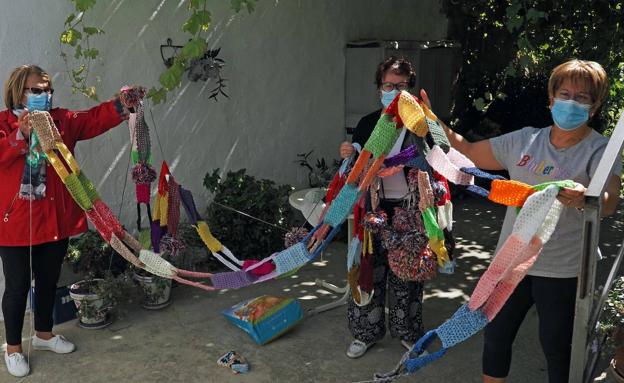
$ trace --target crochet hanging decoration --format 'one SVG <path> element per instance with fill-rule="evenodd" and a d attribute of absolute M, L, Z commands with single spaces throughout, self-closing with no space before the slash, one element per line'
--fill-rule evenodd
<path fill-rule="evenodd" d="M 132 108 L 135 112 L 130 114 L 128 122 L 132 146 L 131 151 L 131 158 L 133 165 L 131 173 L 135 186 L 137 205 L 137 228 L 141 232 L 141 204 L 145 204 L 150 225 L 152 220 L 150 202 L 150 194 L 151 184 L 156 178 L 156 172 L 152 165 L 151 144 L 149 132 L 149 128 L 145 120 L 143 99 L 146 91 L 142 88 L 133 88 L 123 87 L 120 96 L 120 100 L 123 105 L 128 108 L 133 105 L 137 107 Z"/>
<path fill-rule="evenodd" d="M 435 329 L 428 331 L 402 358 L 395 368 L 387 373 L 379 373 L 375 375 L 375 381 L 391 381 L 399 377 L 411 374 L 443 356 L 449 348 L 465 340 L 479 331 L 494 318 L 517 286 L 537 259 L 544 245 L 550 238 L 558 222 L 563 206 L 556 198 L 560 188 L 573 188 L 576 184 L 572 181 L 554 181 L 532 187 L 524 184 L 521 192 L 517 191 L 518 182 L 510 182 L 513 188 L 509 188 L 505 199 L 512 207 L 516 197 L 523 196 L 525 186 L 534 191 L 525 201 L 517 217 L 511 234 L 507 239 L 484 274 L 480 279 L 471 296 L 469 303 L 461 306 L 450 319 Z M 442 347 L 437 351 L 423 355 L 424 351 L 432 344 L 436 337 L 441 341 Z"/>
<path fill-rule="evenodd" d="M 363 169 L 368 166 L 368 159 L 373 152 L 365 150 L 364 155 L 359 158 L 340 190 L 324 215 L 322 222 L 300 242 L 291 247 L 270 256 L 244 270 L 239 270 L 217 274 L 191 272 L 176 268 L 157 254 L 142 248 L 140 243 L 126 233 L 112 213 L 99 199 L 94 187 L 88 181 L 75 162 L 70 160 L 70 153 L 65 146 L 52 144 L 63 156 L 71 170 L 71 175 L 52 150 L 48 153 L 50 161 L 76 201 L 87 213 L 105 239 L 129 261 L 159 276 L 176 279 L 183 283 L 207 290 L 223 288 L 236 288 L 269 280 L 293 271 L 307 263 L 320 254 L 338 232 L 340 226 L 382 166 L 384 158 L 398 137 L 396 129 L 401 120 L 395 112 L 393 117 L 397 122 L 384 118 L 380 119 L 379 127 L 367 142 L 366 147 L 375 153 L 375 161 L 369 168 L 357 188 L 352 182 L 361 175 Z M 159 250 L 163 236 L 175 234 L 177 223 L 175 208 L 180 202 L 180 189 L 175 180 L 168 182 L 169 168 L 163 163 L 154 210 L 154 220 L 151 225 L 154 250 Z M 183 279 L 182 276 L 186 276 L 211 279 L 212 286 Z M 275 270 L 259 277 L 254 271 L 268 266 Z M 360 285 L 373 285 L 366 275 L 357 279 Z M 209 234 L 204 241 L 213 246 L 219 246 Z M 360 262 L 363 268 L 372 267 L 372 262 Z M 128 246 L 140 254 L 138 260 Z M 400 97 L 414 97 L 404 91 Z M 198 230 L 208 227 L 198 224 Z M 173 219 L 169 228 L 169 219 Z M 367 261 L 373 260 L 369 256 Z"/>
<path fill-rule="evenodd" d="M 125 231 L 120 223 L 110 209 L 101 199 L 94 186 L 82 171 L 76 161 L 71 152 L 60 138 L 58 130 L 54 124 L 49 113 L 45 111 L 32 111 L 29 117 L 29 124 L 32 130 L 36 132 L 40 139 L 40 145 L 48 160 L 78 206 L 85 211 L 89 219 L 106 242 L 124 258 L 137 267 L 159 276 L 170 278 L 182 283 L 208 290 L 214 289 L 204 284 L 184 279 L 183 276 L 199 278 L 209 278 L 213 274 L 192 272 L 176 268 L 163 259 L 157 254 L 143 248 L 139 242 Z M 140 253 L 140 258 L 136 257 L 135 253 Z M 57 152 L 61 155 L 63 161 L 58 157 Z"/>
<path fill-rule="evenodd" d="M 312 251 L 326 243 L 326 237 L 330 230 L 335 233 L 351 212 L 356 202 L 369 187 L 383 165 L 386 157 L 395 143 L 399 136 L 400 128 L 404 126 L 419 137 L 421 146 L 425 147 L 428 145 L 421 139 L 427 135 L 431 125 L 440 131 L 441 128 L 434 114 L 417 98 L 405 91 L 403 92 L 399 93 L 381 116 L 358 158 L 338 195 L 326 208 L 321 227 L 315 233 L 307 245 L 308 249 Z M 373 162 L 369 165 L 371 158 Z"/>

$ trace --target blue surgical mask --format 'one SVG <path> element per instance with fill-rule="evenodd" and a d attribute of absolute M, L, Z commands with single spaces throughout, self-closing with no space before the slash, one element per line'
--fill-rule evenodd
<path fill-rule="evenodd" d="M 46 92 L 42 92 L 41 94 L 33 94 L 31 93 L 27 95 L 27 107 L 29 111 L 50 111 L 52 104 L 52 95 Z"/>
<path fill-rule="evenodd" d="M 571 131 L 580 127 L 589 120 L 589 115 L 590 105 L 579 103 L 573 100 L 569 100 L 555 99 L 551 112 L 553 120 L 558 127 L 567 131 Z"/>
<path fill-rule="evenodd" d="M 395 89 L 391 90 L 393 91 L 386 91 L 382 90 L 381 93 L 381 102 L 384 107 L 387 108 L 399 93 L 399 91 Z"/>

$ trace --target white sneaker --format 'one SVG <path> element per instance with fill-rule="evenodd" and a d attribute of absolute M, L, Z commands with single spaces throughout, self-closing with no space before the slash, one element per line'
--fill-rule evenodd
<path fill-rule="evenodd" d="M 358 358 L 364 355 L 368 349 L 369 348 L 375 344 L 376 343 L 373 343 L 367 344 L 361 341 L 356 339 L 350 345 L 346 353 L 348 357 L 353 358 L 353 359 Z"/>
<path fill-rule="evenodd" d="M 30 370 L 28 363 L 26 359 L 22 353 L 15 352 L 9 355 L 5 351 L 4 357 L 8 372 L 12 375 L 16 377 L 23 377 L 29 374 Z"/>
<path fill-rule="evenodd" d="M 63 354 L 70 353 L 75 350 L 75 345 L 69 341 L 61 335 L 57 335 L 48 340 L 44 340 L 34 335 L 32 339 L 32 345 L 35 350 L 41 350 L 52 351 L 56 353 Z"/>

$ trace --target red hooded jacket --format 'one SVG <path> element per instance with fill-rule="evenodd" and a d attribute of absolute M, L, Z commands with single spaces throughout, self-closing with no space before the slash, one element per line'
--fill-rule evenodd
<path fill-rule="evenodd" d="M 44 199 L 32 201 L 32 212 L 31 216 L 31 202 L 17 197 L 25 165 L 25 156 L 28 151 L 27 141 L 18 138 L 18 118 L 9 110 L 0 112 L 0 246 L 26 246 L 61 240 L 86 231 L 87 223 L 85 214 L 74 201 L 52 166 L 48 163 L 46 171 L 46 194 Z M 115 99 L 101 104 L 86 111 L 71 111 L 59 108 L 52 109 L 50 113 L 59 131 L 64 142 L 73 153 L 77 141 L 93 138 L 120 124 L 123 120 L 121 104 Z"/>

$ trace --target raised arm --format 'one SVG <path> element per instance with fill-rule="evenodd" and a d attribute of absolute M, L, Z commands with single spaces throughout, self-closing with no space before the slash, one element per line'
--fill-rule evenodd
<path fill-rule="evenodd" d="M 145 88 L 137 85 L 123 87 L 118 96 L 111 100 L 103 103 L 85 111 L 66 111 L 66 120 L 71 134 L 73 134 L 76 141 L 89 139 L 97 136 L 105 132 L 118 125 L 127 118 L 129 111 L 137 106 L 140 101 L 146 94 Z"/>
<path fill-rule="evenodd" d="M 118 98 L 105 102 L 85 111 L 74 111 L 64 110 L 67 129 L 66 134 L 71 134 L 76 141 L 85 140 L 95 137 L 102 134 L 121 123 L 125 119 L 124 110 Z"/>
<path fill-rule="evenodd" d="M 489 139 L 473 142 L 469 141 L 464 137 L 450 129 L 443 121 L 439 120 L 440 123 L 443 127 L 452 147 L 466 156 L 479 168 L 489 170 L 501 170 L 505 169 L 497 160 L 494 155 L 491 144 Z M 424 89 L 421 89 L 420 94 L 422 100 L 430 107 L 430 101 L 427 94 Z"/>

